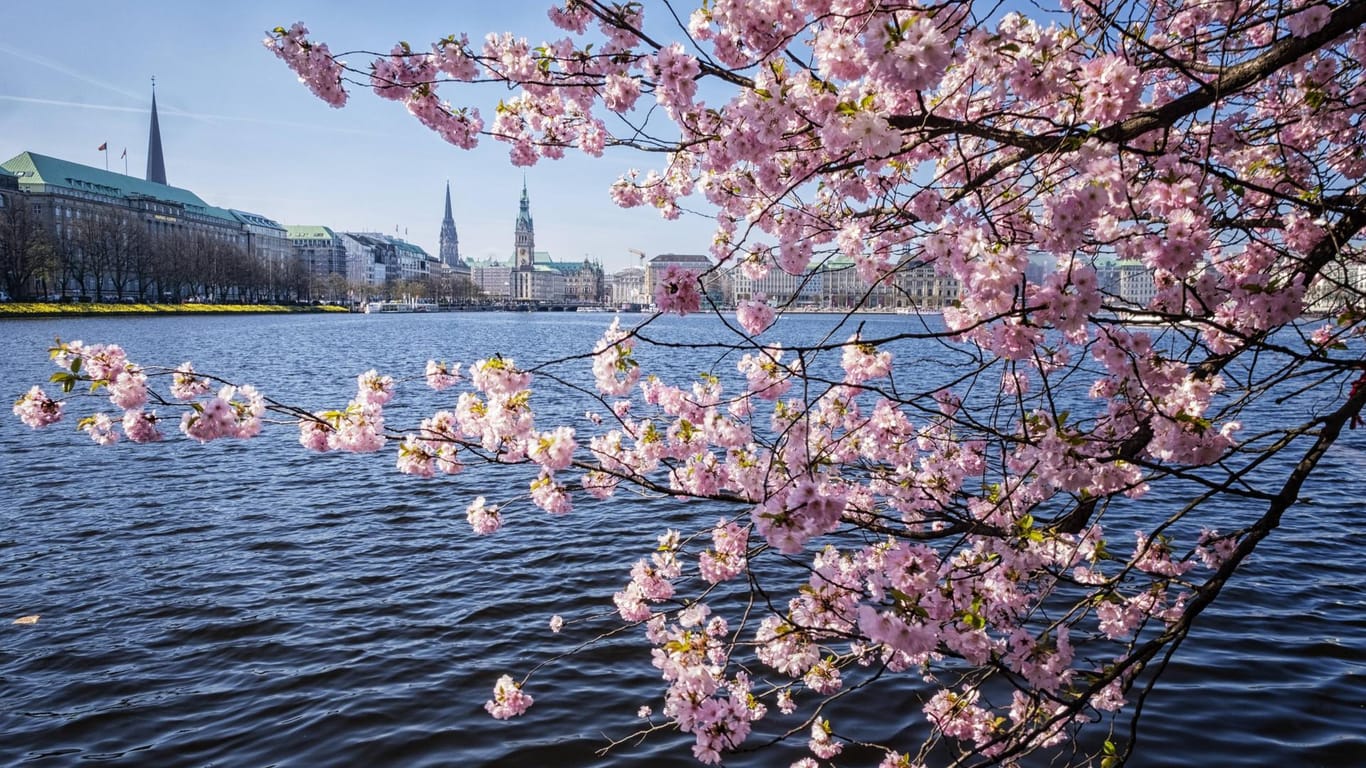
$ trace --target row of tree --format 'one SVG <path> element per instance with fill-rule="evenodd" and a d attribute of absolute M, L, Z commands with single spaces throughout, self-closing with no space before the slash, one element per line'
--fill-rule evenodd
<path fill-rule="evenodd" d="M 184 228 L 162 233 L 149 232 L 143 220 L 131 213 L 113 210 L 81 216 L 59 233 L 50 230 L 19 193 L 11 193 L 0 207 L 0 285 L 13 300 L 41 299 L 111 301 L 183 301 L 191 299 L 215 301 L 325 301 L 341 303 L 402 296 L 439 299 L 451 303 L 475 302 L 481 294 L 468 279 L 445 275 L 381 287 L 352 281 L 339 274 L 314 275 L 299 258 L 272 259 L 252 254 L 241 244 Z"/>
<path fill-rule="evenodd" d="M 181 228 L 162 233 L 149 232 L 143 220 L 122 210 L 87 213 L 58 233 L 48 228 L 19 195 L 13 195 L 0 212 L 0 272 L 6 292 L 15 300 L 39 298 L 108 300 L 179 301 L 194 298 L 221 300 L 282 300 L 307 294 L 310 275 L 291 259 L 279 264 L 251 255 L 242 244 Z"/>

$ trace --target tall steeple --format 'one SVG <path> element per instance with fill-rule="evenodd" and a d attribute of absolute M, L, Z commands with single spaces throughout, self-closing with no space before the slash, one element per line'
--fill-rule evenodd
<path fill-rule="evenodd" d="M 534 239 L 534 228 L 529 206 L 529 199 L 525 177 L 515 231 L 515 268 L 528 270 L 533 267 L 535 246 Z"/>
<path fill-rule="evenodd" d="M 155 97 L 155 80 L 153 76 L 152 83 L 153 90 L 152 97 L 151 118 L 147 159 L 146 181 L 163 184 L 167 184 Z"/>
<path fill-rule="evenodd" d="M 445 200 L 445 214 L 441 225 L 439 246 L 440 250 L 439 256 L 441 261 L 449 266 L 456 266 L 462 264 L 459 253 L 458 238 L 457 232 L 453 218 L 449 182 L 447 182 Z"/>

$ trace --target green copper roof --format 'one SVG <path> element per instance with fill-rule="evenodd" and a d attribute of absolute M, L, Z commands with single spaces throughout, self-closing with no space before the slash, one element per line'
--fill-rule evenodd
<path fill-rule="evenodd" d="M 389 238 L 390 242 L 394 245 L 397 250 L 405 251 L 416 256 L 420 256 L 426 260 L 430 256 L 418 245 L 396 238 Z"/>
<path fill-rule="evenodd" d="M 334 236 L 333 232 L 327 227 L 318 225 L 285 225 L 287 239 L 296 240 L 331 240 Z"/>
<path fill-rule="evenodd" d="M 236 209 L 229 209 L 229 212 L 237 219 L 245 223 L 253 224 L 259 226 L 280 229 L 285 228 L 277 222 L 262 215 Z"/>
<path fill-rule="evenodd" d="M 151 199 L 181 206 L 186 212 L 236 222 L 230 211 L 210 205 L 189 190 L 147 181 L 123 174 L 29 152 L 24 152 L 0 165 L 0 167 L 18 175 L 21 187 L 44 187 L 120 199 Z"/>

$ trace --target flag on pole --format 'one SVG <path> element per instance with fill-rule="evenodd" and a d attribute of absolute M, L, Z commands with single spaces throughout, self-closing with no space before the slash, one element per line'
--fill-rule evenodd
<path fill-rule="evenodd" d="M 126 159 L 127 155 L 127 151 L 125 147 L 122 152 L 121 159 Z"/>
<path fill-rule="evenodd" d="M 107 147 L 107 142 L 103 142 L 97 149 L 97 151 L 106 151 Z"/>

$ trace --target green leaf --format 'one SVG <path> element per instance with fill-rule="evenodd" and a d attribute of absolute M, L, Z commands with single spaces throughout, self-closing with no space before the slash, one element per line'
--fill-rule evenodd
<path fill-rule="evenodd" d="M 49 379 L 50 382 L 59 383 L 63 392 L 71 392 L 73 389 L 78 378 L 69 372 L 61 371 L 52 374 Z"/>

